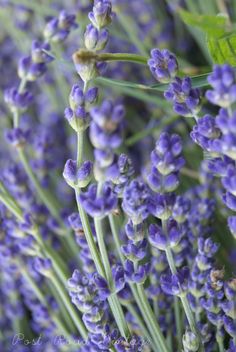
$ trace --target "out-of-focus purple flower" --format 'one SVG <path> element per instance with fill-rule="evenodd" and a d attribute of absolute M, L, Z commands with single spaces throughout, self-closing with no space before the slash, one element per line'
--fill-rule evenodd
<path fill-rule="evenodd" d="M 79 198 L 82 205 L 84 209 L 90 216 L 102 218 L 106 216 L 114 210 L 117 206 L 117 197 L 115 193 L 113 192 L 111 184 L 108 182 L 104 182 L 103 186 L 99 195 L 97 195 L 97 185 L 95 184 L 90 185 L 87 191 L 80 194 Z"/>
<path fill-rule="evenodd" d="M 25 79 L 28 81 L 34 81 L 45 73 L 47 69 L 47 64 L 54 60 L 54 58 L 49 54 L 46 52 L 50 51 L 50 45 L 47 43 L 41 43 L 37 41 L 33 41 L 31 49 L 31 55 L 23 58 L 19 61 L 18 68 L 18 74 L 21 79 Z"/>
<path fill-rule="evenodd" d="M 7 89 L 4 93 L 4 99 L 6 103 L 13 112 L 18 109 L 22 109 L 23 110 L 29 107 L 33 100 L 33 96 L 30 92 L 26 90 L 25 92 L 21 93 L 19 93 L 17 89 L 13 87 L 14 88 Z"/>
<path fill-rule="evenodd" d="M 165 49 L 161 50 L 157 49 L 152 49 L 151 54 L 151 59 L 148 60 L 148 64 L 151 72 L 157 81 L 164 83 L 169 83 L 176 76 L 178 69 L 178 64 L 175 55 L 170 52 L 169 50 Z"/>
<path fill-rule="evenodd" d="M 125 212 L 132 221 L 135 226 L 139 224 L 148 217 L 149 213 L 148 207 L 150 198 L 150 191 L 147 185 L 143 182 L 135 179 L 130 182 L 130 184 L 125 187 L 123 194 L 123 198 L 122 207 Z"/>
<path fill-rule="evenodd" d="M 173 108 L 176 113 L 183 116 L 187 117 L 191 117 L 196 116 L 200 108 L 200 94 L 199 90 L 192 87 L 191 79 L 188 77 L 182 79 L 177 76 L 174 81 L 170 84 L 168 90 L 164 94 L 166 99 L 173 102 Z"/>
<path fill-rule="evenodd" d="M 208 81 L 214 89 L 206 91 L 206 96 L 209 101 L 214 104 L 223 107 L 228 107 L 236 101 L 236 90 L 235 73 L 234 68 L 227 64 L 222 65 L 215 65 L 212 73 L 208 77 Z"/>
<path fill-rule="evenodd" d="M 160 283 L 162 288 L 164 292 L 170 295 L 179 296 L 180 296 L 186 292 L 187 292 L 189 279 L 189 268 L 185 267 L 181 269 L 177 272 L 178 273 L 173 275 L 171 274 L 162 275 Z"/>
<path fill-rule="evenodd" d="M 57 42 L 61 42 L 65 40 L 71 31 L 72 30 L 78 28 L 78 24 L 76 22 L 76 16 L 72 14 L 67 14 L 66 10 L 62 10 L 59 15 L 58 18 L 54 17 L 49 20 L 46 25 L 44 31 L 44 36 L 47 41 Z"/>
<path fill-rule="evenodd" d="M 52 263 L 50 259 L 46 258 L 44 258 L 36 257 L 34 260 L 34 266 L 36 271 L 45 276 L 49 277 L 52 273 Z"/>
<path fill-rule="evenodd" d="M 18 127 L 19 128 L 14 128 L 10 130 L 6 131 L 5 135 L 6 139 L 13 147 L 18 148 L 23 148 L 29 139 L 30 132 L 29 130 L 25 131 Z"/>

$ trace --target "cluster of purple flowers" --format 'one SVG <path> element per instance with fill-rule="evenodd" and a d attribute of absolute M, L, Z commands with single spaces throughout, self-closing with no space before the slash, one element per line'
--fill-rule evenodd
<path fill-rule="evenodd" d="M 230 210 L 235 211 L 236 209 L 236 201 L 234 189 L 235 159 L 235 123 L 235 119 L 233 105 L 236 100 L 234 92 L 235 90 L 235 73 L 233 68 L 227 64 L 222 66 L 215 66 L 213 73 L 209 76 L 208 80 L 214 89 L 206 91 L 206 98 L 212 103 L 221 107 L 216 117 L 209 115 L 205 115 L 197 120 L 197 123 L 194 127 L 191 136 L 195 142 L 201 146 L 201 148 L 209 154 L 210 158 L 208 162 L 208 167 L 211 172 L 221 178 L 221 182 L 225 192 L 223 192 L 222 197 L 223 201 Z M 228 223 L 231 232 L 235 237 L 236 229 L 236 220 L 235 216 L 229 216 Z"/>

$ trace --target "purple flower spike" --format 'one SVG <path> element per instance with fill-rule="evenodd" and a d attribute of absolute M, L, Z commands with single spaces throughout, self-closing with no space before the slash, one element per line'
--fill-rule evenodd
<path fill-rule="evenodd" d="M 94 3 L 93 11 L 89 13 L 88 18 L 89 16 L 89 19 L 93 24 L 96 28 L 100 30 L 102 28 L 110 24 L 112 20 L 113 15 L 112 10 L 112 6 L 110 1 L 108 0 L 96 0 Z"/>
<path fill-rule="evenodd" d="M 132 180 L 130 184 L 126 186 L 124 190 L 123 197 L 122 207 L 125 212 L 130 218 L 134 224 L 134 225 L 138 225 L 139 224 L 148 217 L 149 213 L 148 206 L 150 198 L 150 191 L 148 187 L 144 182 L 137 180 Z"/>
<path fill-rule="evenodd" d="M 51 275 L 52 268 L 52 264 L 50 259 L 46 258 L 44 258 L 36 257 L 34 260 L 34 266 L 36 271 L 45 276 L 47 276 L 47 277 Z"/>
<path fill-rule="evenodd" d="M 82 205 L 84 209 L 90 216 L 102 218 L 106 216 L 114 210 L 117 206 L 117 197 L 113 191 L 110 183 L 106 182 L 103 186 L 100 195 L 97 195 L 97 185 L 95 184 L 90 185 L 87 191 L 82 193 L 81 193 L 79 198 Z"/>
<path fill-rule="evenodd" d="M 161 276 L 161 286 L 164 292 L 170 295 L 179 296 L 185 294 L 188 288 L 189 274 L 189 268 L 185 267 L 181 269 L 180 269 L 176 275 L 169 274 Z"/>
<path fill-rule="evenodd" d="M 24 131 L 20 128 L 14 128 L 12 129 L 7 131 L 5 134 L 6 139 L 13 147 L 20 148 L 24 147 L 24 146 L 29 139 L 30 131 Z"/>
<path fill-rule="evenodd" d="M 162 50 L 157 49 L 153 49 L 151 52 L 151 59 L 148 60 L 148 64 L 151 71 L 156 80 L 163 83 L 169 83 L 176 76 L 178 69 L 178 64 L 176 58 L 170 51 L 166 49 Z"/>
<path fill-rule="evenodd" d="M 234 68 L 229 65 L 225 64 L 226 65 L 215 65 L 212 73 L 208 77 L 208 81 L 214 89 L 206 91 L 206 96 L 209 101 L 214 104 L 223 107 L 228 107 L 236 101 L 236 88 L 235 73 Z"/>
<path fill-rule="evenodd" d="M 33 100 L 33 98 L 32 94 L 28 91 L 22 92 L 24 93 L 19 93 L 17 89 L 15 88 L 9 88 L 11 89 L 7 89 L 4 93 L 4 99 L 6 103 L 10 108 L 13 111 L 17 109 L 21 109 L 23 110 L 29 107 Z"/>
<path fill-rule="evenodd" d="M 173 108 L 176 113 L 183 116 L 187 117 L 191 117 L 195 116 L 198 112 L 200 108 L 200 94 L 199 90 L 192 88 L 191 78 L 187 77 L 183 79 L 176 77 L 174 81 L 170 84 L 168 90 L 164 94 L 165 98 L 173 103 Z"/>
<path fill-rule="evenodd" d="M 44 31 L 44 37 L 48 40 L 52 41 L 53 42 L 63 42 L 67 37 L 71 31 L 72 30 L 78 28 L 78 26 L 76 23 L 76 16 L 74 15 L 67 14 L 65 10 L 62 10 L 60 13 L 58 18 L 53 17 L 50 20 L 46 25 Z"/>

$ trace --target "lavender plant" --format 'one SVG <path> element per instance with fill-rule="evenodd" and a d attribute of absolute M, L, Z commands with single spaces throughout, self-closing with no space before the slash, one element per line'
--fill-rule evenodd
<path fill-rule="evenodd" d="M 0 106 L 1 117 L 0 226 L 0 351 L 61 352 L 236 352 L 236 165 L 236 114 L 235 33 L 236 9 L 234 1 L 193 1 L 143 0 L 117 1 L 113 0 L 36 2 L 37 1 L 1 1 L 0 14 L 1 21 L 0 58 L 2 66 Z"/>

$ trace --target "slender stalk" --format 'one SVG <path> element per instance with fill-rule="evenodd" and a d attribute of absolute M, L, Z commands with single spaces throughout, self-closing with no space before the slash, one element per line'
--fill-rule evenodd
<path fill-rule="evenodd" d="M 103 259 L 105 256 L 105 262 L 102 261 L 100 254 L 98 250 L 92 233 L 90 224 L 87 215 L 84 211 L 79 201 L 79 194 L 80 190 L 77 188 L 75 191 L 77 204 L 82 224 L 87 242 L 93 259 L 97 270 L 100 275 L 107 278 L 110 288 L 112 283 L 112 278 L 110 266 L 103 237 L 100 221 L 101 220 L 95 219 L 95 224 L 98 241 L 100 245 L 100 249 Z M 124 337 L 128 337 L 129 331 L 120 303 L 118 300 L 116 295 L 112 295 L 108 298 L 109 304 L 117 324 L 121 333 Z M 82 161 L 84 146 L 82 132 L 78 132 L 77 135 L 77 148 L 80 150 L 77 150 L 77 168 L 81 165 Z M 84 90 L 86 89 L 84 86 Z"/>
<path fill-rule="evenodd" d="M 102 54 L 97 54 L 96 59 L 98 61 L 123 61 L 135 63 L 140 64 L 147 65 L 148 57 L 135 54 L 125 53 L 100 53 Z"/>
<path fill-rule="evenodd" d="M 182 329 L 181 324 L 180 307 L 179 302 L 177 297 L 174 297 L 174 311 L 176 326 L 177 332 L 178 350 L 179 351 L 181 350 L 182 342 Z"/>
<path fill-rule="evenodd" d="M 103 263 L 103 264 L 105 271 L 106 279 L 108 283 L 109 288 L 110 288 L 112 292 L 114 290 L 114 286 L 111 269 L 108 255 L 105 242 L 104 240 L 104 236 L 102 226 L 102 220 L 96 217 L 94 219 L 95 228 L 97 236 L 99 249 Z M 120 331 L 121 331 L 122 336 L 126 338 L 129 336 L 129 329 L 124 316 L 121 305 L 118 299 L 116 294 L 111 294 L 113 295 L 109 297 L 110 303 L 111 308 L 113 312 L 118 314 L 115 318 Z M 102 185 L 100 182 L 98 185 L 98 195 L 99 195 Z"/>
<path fill-rule="evenodd" d="M 137 285 L 130 283 L 130 287 L 135 300 L 142 315 L 142 316 L 146 323 L 150 332 L 150 334 L 146 329 L 142 331 L 146 333 L 145 334 L 146 338 L 151 341 L 150 342 L 151 344 L 155 346 L 154 350 L 159 350 L 159 345 L 160 345 L 159 341 L 157 338 L 158 331 L 161 338 L 164 342 L 164 338 L 160 330 L 159 326 L 153 313 L 149 303 L 147 299 L 144 305 L 144 303 L 142 299 L 140 297 L 138 292 Z M 122 264 L 124 264 L 125 260 L 125 258 L 121 251 L 121 242 L 119 236 L 118 231 L 115 220 L 113 214 L 109 215 L 109 219 L 113 237 L 116 247 L 117 252 L 121 260 Z M 150 319 L 149 314 L 151 310 L 151 314 L 156 322 L 153 328 L 153 324 L 150 321 Z M 157 334 L 155 331 L 156 328 L 155 325 L 157 326 Z M 129 303 L 128 308 L 129 310 L 131 306 Z M 150 335 L 151 333 L 152 338 L 150 339 Z M 161 350 L 162 351 L 160 352 L 165 351 L 167 350 Z M 143 321 L 139 319 L 140 322 Z"/>
<path fill-rule="evenodd" d="M 137 290 L 138 294 L 143 306 L 143 308 L 145 311 L 145 316 L 146 324 L 148 325 L 157 346 L 159 346 L 159 350 L 162 352 L 169 352 L 169 350 L 166 344 L 166 342 L 158 324 L 151 308 L 147 299 L 143 286 L 143 284 L 137 284 Z"/>
<path fill-rule="evenodd" d="M 111 229 L 115 245 L 117 253 L 122 263 L 124 263 L 125 259 L 125 257 L 122 252 L 121 249 L 121 242 L 120 240 L 118 231 L 114 215 L 113 214 L 109 214 L 109 216 L 108 216 Z"/>
<path fill-rule="evenodd" d="M 132 304 L 125 304 L 125 305 L 127 309 L 132 315 L 134 317 L 138 324 L 141 329 L 141 333 L 143 333 L 145 337 L 145 339 L 146 337 L 148 344 L 149 342 L 152 347 L 154 351 L 156 347 L 154 343 L 152 342 L 152 338 L 144 323 L 140 317 L 140 316 Z"/>
<path fill-rule="evenodd" d="M 21 268 L 21 272 L 24 277 L 25 278 L 32 289 L 35 295 L 39 300 L 41 302 L 47 307 L 50 308 L 48 307 L 48 303 L 45 298 L 45 297 L 41 291 L 26 269 L 25 269 L 23 265 Z M 61 333 L 62 331 L 65 337 L 70 338 L 71 336 L 65 328 L 61 320 L 56 314 L 53 314 L 53 319 L 60 330 Z"/>

